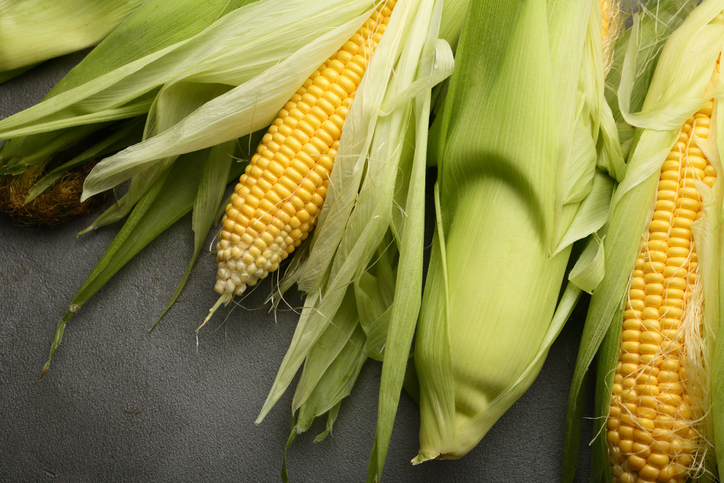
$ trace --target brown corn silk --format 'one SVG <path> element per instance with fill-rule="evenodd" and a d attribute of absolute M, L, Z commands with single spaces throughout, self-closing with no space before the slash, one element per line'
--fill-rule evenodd
<path fill-rule="evenodd" d="M 697 428 L 697 420 L 703 417 L 704 411 L 695 393 L 696 387 L 690 376 L 694 371 L 687 361 L 697 360 L 697 346 L 691 342 L 701 335 L 703 301 L 697 256 L 690 224 L 702 217 L 702 198 L 694 183 L 698 181 L 712 187 L 717 178 L 715 169 L 695 142 L 694 136 L 706 141 L 715 104 L 713 98 L 685 122 L 677 141 L 662 166 L 654 209 L 649 226 L 642 239 L 641 246 L 629 287 L 620 346 L 609 413 L 607 438 L 614 481 L 623 483 L 662 482 L 672 483 L 685 481 L 701 456 L 697 457 L 699 448 L 705 444 Z M 706 94 L 713 92 L 719 77 L 718 61 Z"/>
<path fill-rule="evenodd" d="M 314 72 L 280 112 L 260 144 L 235 189 L 222 221 L 223 227 L 217 247 L 218 272 L 215 290 L 225 296 L 239 295 L 278 268 L 280 262 L 305 240 L 315 225 L 327 192 L 330 174 L 339 144 L 343 125 L 369 61 L 383 35 L 396 0 L 386 0 L 378 5 L 368 21 L 333 55 Z"/>

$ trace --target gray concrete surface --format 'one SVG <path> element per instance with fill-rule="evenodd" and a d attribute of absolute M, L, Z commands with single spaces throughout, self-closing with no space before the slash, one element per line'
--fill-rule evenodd
<path fill-rule="evenodd" d="M 57 227 L 30 230 L 14 226 L 4 214 L 0 220 L 0 481 L 37 482 L 49 481 L 96 482 L 279 481 L 282 454 L 289 430 L 291 394 L 286 394 L 261 426 L 253 424 L 293 333 L 296 315 L 291 311 L 272 314 L 262 304 L 271 284 L 264 283 L 243 302 L 251 310 L 235 309 L 225 322 L 218 316 L 196 337 L 194 331 L 217 296 L 212 288 L 215 277 L 214 257 L 204 252 L 180 300 L 154 332 L 146 332 L 173 292 L 194 246 L 188 215 L 128 263 L 72 320 L 46 378 L 38 381 L 59 318 L 118 230 L 119 225 L 76 238 L 99 211 Z M 418 409 L 410 397 L 402 395 L 384 477 L 387 482 L 554 482 L 560 480 L 566 401 L 583 317 L 580 309 L 553 347 L 537 382 L 504 416 L 474 451 L 459 461 L 433 461 L 414 467 L 408 463 L 417 451 Z M 374 436 L 380 364 L 368 361 L 351 396 L 345 401 L 331 437 L 312 445 L 313 436 L 324 429 L 322 422 L 297 439 L 289 454 L 289 475 L 295 482 L 332 482 L 363 481 Z M 0 87 L 0 119 L 32 105 L 82 57 L 80 53 L 49 62 Z M 577 481 L 588 481 L 588 454 L 585 447 Z"/>

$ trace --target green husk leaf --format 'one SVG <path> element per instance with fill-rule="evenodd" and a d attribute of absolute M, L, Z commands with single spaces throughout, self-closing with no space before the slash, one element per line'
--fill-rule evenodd
<path fill-rule="evenodd" d="M 60 345 L 65 328 L 74 313 L 92 296 L 124 265 L 149 243 L 179 219 L 191 209 L 197 195 L 199 183 L 207 154 L 203 152 L 195 152 L 182 157 L 162 176 L 154 184 L 135 207 L 131 215 L 73 299 L 68 312 L 59 322 L 51 349 L 49 358 L 41 374 L 41 379 L 48 369 L 53 356 Z M 238 177 L 239 171 L 235 170 L 231 175 L 232 179 Z"/>
<path fill-rule="evenodd" d="M 449 434 L 444 428 L 455 430 L 455 389 L 452 364 L 452 356 L 449 344 L 440 344 L 435 374 L 427 373 L 427 377 L 418 377 L 419 389 L 418 404 L 422 404 L 423 393 L 434 406 L 434 410 L 439 416 L 433 422 L 438 424 L 431 428 L 427 426 L 421 427 L 420 439 L 437 440 L 432 446 L 443 447 L 449 443 L 442 437 L 447 434 L 448 438 L 456 439 L 455 433 Z M 449 340 L 450 335 L 448 327 L 450 299 L 445 241 L 446 237 L 441 208 L 439 186 L 436 182 L 434 195 L 436 218 L 437 222 L 428 272 L 425 282 L 425 287 L 433 287 L 431 291 L 425 290 L 423 297 L 423 307 L 428 310 L 442 322 L 433 326 L 435 332 L 431 335 L 431 339 Z M 417 456 L 411 461 L 414 465 L 436 457 L 437 452 L 426 452 L 421 449 Z M 421 343 L 418 335 L 415 354 L 416 362 Z M 436 377 L 436 385 L 428 384 L 428 377 Z M 433 396 L 427 396 L 432 390 L 436 391 Z M 425 314 L 421 310 L 421 318 Z"/>
<path fill-rule="evenodd" d="M 0 69 L 9 75 L 48 59 L 80 50 L 97 44 L 130 15 L 143 2 L 139 0 L 106 0 L 102 1 L 86 0 L 6 0 L 0 6 Z"/>
<path fill-rule="evenodd" d="M 611 403 L 610 396 L 612 391 L 622 330 L 623 318 L 623 303 L 614 314 L 613 320 L 602 342 L 596 357 L 597 358 L 594 408 L 595 414 L 607 414 Z M 595 481 L 603 481 L 607 483 L 612 483 L 612 475 L 610 471 L 610 462 L 606 439 L 599 437 L 592 442 L 591 474 Z M 593 434 L 597 435 L 601 432 L 605 432 L 606 421 L 604 417 L 593 419 Z M 579 426 L 582 417 L 578 419 Z M 585 394 L 581 392 L 581 398 Z"/>
<path fill-rule="evenodd" d="M 326 430 L 315 437 L 314 442 L 323 440 L 331 431 L 338 414 L 341 404 L 341 400 L 349 394 L 367 357 L 361 350 L 365 335 L 360 326 L 356 325 L 355 331 L 351 334 L 346 345 L 329 366 L 307 400 L 301 407 L 284 452 L 282 474 L 283 481 L 288 481 L 286 465 L 286 456 L 295 436 L 309 428 L 315 417 L 328 413 Z"/>
<path fill-rule="evenodd" d="M 145 0 L 139 8 L 92 51 L 51 90 L 48 97 L 82 86 L 90 80 L 109 73 L 127 64 L 188 39 L 201 32 L 219 18 L 242 6 L 253 2 L 253 0 L 207 0 L 200 2 L 193 0 L 178 0 L 171 2 L 164 0 Z"/>
<path fill-rule="evenodd" d="M 709 135 L 706 140 L 694 137 L 696 144 L 704 153 L 717 172 L 717 180 L 712 189 L 700 182 L 694 183 L 702 198 L 704 215 L 691 226 L 699 264 L 699 275 L 703 289 L 704 303 L 704 324 L 703 335 L 706 345 L 701 349 L 705 356 L 704 366 L 710 368 L 708 375 L 702 377 L 698 371 L 692 371 L 694 384 L 703 385 L 708 384 L 708 390 L 700 391 L 697 395 L 706 413 L 700 425 L 702 432 L 709 440 L 703 462 L 706 471 L 702 476 L 701 481 L 719 481 L 718 477 L 722 472 L 722 424 L 720 418 L 724 401 L 721 397 L 722 382 L 719 378 L 724 366 L 719 354 L 722 314 L 721 286 L 722 246 L 724 239 L 722 230 L 722 204 L 724 197 L 724 184 L 721 180 L 724 173 L 722 162 L 724 158 L 724 144 L 719 141 L 724 138 L 724 125 L 721 121 L 724 117 L 724 95 L 718 95 L 711 122 Z M 719 85 L 724 84 L 720 75 Z"/>
<path fill-rule="evenodd" d="M 315 417 L 320 416 L 339 404 L 341 400 L 349 394 L 367 357 L 362 350 L 364 343 L 365 335 L 358 323 L 350 336 L 346 344 L 328 368 L 312 392 L 310 396 L 300 408 L 296 431 L 301 432 L 308 429 Z"/>
<path fill-rule="evenodd" d="M 110 134 L 93 146 L 62 165 L 52 170 L 38 181 L 29 192 L 26 202 L 29 203 L 49 187 L 65 173 L 69 170 L 98 158 L 117 151 L 140 140 L 142 135 L 143 122 L 143 118 L 135 118 L 124 124 L 121 124 L 116 131 Z"/>
<path fill-rule="evenodd" d="M 603 66 L 591 66 L 582 48 L 585 39 L 601 30 L 592 28 L 593 2 L 546 2 L 534 0 L 512 4 L 501 2 L 472 3 L 467 24 L 476 28 L 463 31 L 457 51 L 458 70 L 453 74 L 445 104 L 438 157 L 440 203 L 439 224 L 446 227 L 445 239 L 434 244 L 415 345 L 415 363 L 420 382 L 421 431 L 417 463 L 432 458 L 458 458 L 466 454 L 531 383 L 581 291 L 571 283 L 556 311 L 557 301 L 571 250 L 570 243 L 551 255 L 568 228 L 587 219 L 576 201 L 589 193 L 597 159 L 593 152 L 598 110 L 590 103 L 603 98 L 602 80 L 597 94 L 579 91 L 581 78 L 603 78 Z M 601 226 L 604 220 L 588 225 L 587 235 Z M 438 259 L 444 252 L 445 260 L 444 266 Z M 444 267 L 445 277 L 435 272 Z M 527 299 L 525 307 L 516 301 Z"/>
<path fill-rule="evenodd" d="M 0 136 L 11 138 L 36 134 L 41 134 L 50 131 L 57 131 L 81 125 L 88 125 L 104 123 L 132 118 L 143 115 L 147 113 L 152 103 L 152 99 L 138 99 L 126 105 L 117 107 L 110 109 L 100 109 L 86 114 L 82 114 L 72 117 L 56 119 L 49 119 L 41 125 L 38 125 L 0 132 Z"/>
<path fill-rule="evenodd" d="M 87 178 L 83 198 L 114 186 L 144 169 L 157 160 L 200 149 L 240 137 L 269 125 L 284 104 L 313 71 L 364 23 L 368 2 L 364 0 L 349 2 L 337 0 L 331 4 L 309 4 L 302 1 L 264 0 L 237 10 L 225 16 L 174 54 L 180 55 L 191 47 L 208 46 L 215 52 L 229 42 L 240 43 L 237 37 L 244 34 L 251 36 L 249 49 L 240 44 L 234 49 L 235 56 L 228 54 L 207 57 L 213 70 L 215 61 L 222 60 L 229 62 L 235 59 L 238 86 L 208 102 L 177 124 L 99 163 Z M 264 16 L 270 16 L 268 23 L 274 23 L 275 28 L 262 34 L 256 26 Z M 260 60 L 256 57 L 260 48 L 264 51 L 274 44 L 273 49 Z M 220 71 L 217 75 L 220 81 L 225 81 L 230 72 Z M 299 19 L 313 16 L 319 19 L 310 24 Z M 192 70 L 196 62 L 190 66 L 190 80 L 201 74 Z M 163 61 L 163 65 L 172 61 L 171 56 Z M 252 15 L 255 20 L 251 22 L 245 20 Z M 221 35 L 230 30 L 226 38 Z M 255 40 L 252 34 L 261 37 Z"/>
<path fill-rule="evenodd" d="M 335 316 L 334 324 L 330 324 L 312 350 L 306 360 L 303 371 L 295 392 L 292 404 L 292 413 L 296 412 L 308 399 L 315 389 L 326 372 L 352 338 L 352 334 L 360 327 L 358 311 L 354 303 L 355 298 L 354 287 L 350 287 L 345 295 L 345 301 Z M 308 421 L 300 415 L 297 421 L 306 421 L 297 425 L 299 432 L 308 428 L 312 420 Z M 312 419 L 319 414 L 312 414 Z M 363 343 L 360 341 L 360 350 Z"/>
<path fill-rule="evenodd" d="M 700 74 L 704 66 L 709 65 L 716 59 L 721 48 L 717 41 L 721 35 L 721 26 L 702 23 L 702 19 L 712 19 L 717 7 L 711 2 L 705 2 L 700 9 L 695 10 L 686 21 L 670 37 L 670 42 L 686 43 L 680 39 L 690 39 L 695 34 L 699 45 L 708 47 L 694 50 L 683 45 L 678 49 L 665 49 L 662 53 L 648 91 L 651 99 L 660 99 L 656 105 L 644 103 L 641 112 L 635 113 L 630 112 L 630 101 L 635 79 L 635 70 L 639 48 L 634 42 L 629 44 L 624 62 L 620 85 L 618 91 L 618 97 L 621 114 L 628 123 L 634 126 L 654 130 L 678 130 L 691 113 L 702 107 L 706 100 L 699 97 L 710 80 Z M 635 20 L 632 30 L 632 36 L 637 36 L 640 22 Z M 680 71 L 680 65 L 685 62 L 690 70 Z M 671 77 L 678 74 L 677 82 L 670 82 Z"/>
<path fill-rule="evenodd" d="M 663 46 L 671 33 L 679 26 L 698 3 L 698 0 L 648 0 L 642 3 L 638 18 L 634 17 L 633 23 L 638 23 L 638 30 L 633 42 L 638 46 L 634 85 L 631 89 L 630 106 L 630 112 L 639 112 L 643 103 Z M 615 44 L 612 67 L 606 79 L 607 88 L 606 93 L 607 104 L 611 109 L 613 116 L 622 132 L 628 134 L 621 136 L 621 142 L 625 143 L 631 139 L 634 130 L 625 121 L 620 112 L 617 93 L 621 79 L 622 67 L 634 31 L 629 27 Z"/>
<path fill-rule="evenodd" d="M 236 147 L 236 142 L 232 141 L 208 149 L 207 158 L 204 163 L 204 167 L 200 177 L 198 191 L 193 205 L 192 226 L 194 233 L 194 249 L 187 268 L 174 293 L 166 306 L 149 330 L 153 330 L 177 299 L 183 289 L 187 280 L 200 253 L 209 231 L 216 218 L 216 211 L 224 197 L 226 187 L 229 181 L 233 158 Z"/>
<path fill-rule="evenodd" d="M 409 186 L 405 208 L 407 216 L 398 237 L 400 241 L 400 254 L 395 291 L 395 300 L 393 305 L 386 339 L 378 406 L 378 417 L 374 444 L 368 468 L 367 481 L 380 481 L 391 437 L 397 407 L 405 378 L 407 363 L 410 358 L 410 349 L 421 304 L 420 291 L 423 281 L 423 259 L 424 227 L 425 155 L 427 143 L 427 133 L 430 108 L 430 91 L 417 98 L 415 104 L 416 131 L 415 136 L 416 147 L 409 178 Z M 436 8 L 442 8 L 442 2 L 436 2 Z M 437 35 L 436 30 L 431 29 L 430 35 Z"/>
<path fill-rule="evenodd" d="M 588 160 L 584 162 L 574 164 L 566 179 L 564 195 L 564 204 L 571 203 L 578 203 L 587 197 L 591 190 L 591 186 L 595 173 L 597 156 L 596 147 L 590 133 L 590 128 L 586 127 L 582 122 L 577 122 L 576 126 L 573 146 L 572 159 Z"/>
<path fill-rule="evenodd" d="M 211 85 L 197 85 L 191 84 L 182 89 L 183 93 L 172 104 L 164 109 L 162 115 L 157 115 L 146 123 L 144 134 L 144 139 L 156 133 L 164 131 L 187 116 L 207 102 L 231 89 L 231 86 Z M 177 157 L 172 156 L 159 161 L 150 167 L 137 174 L 132 178 L 128 192 L 115 204 L 94 221 L 88 229 L 95 229 L 108 224 L 113 223 L 127 216 L 133 206 L 153 183 L 157 177 L 167 169 Z M 158 105 L 162 91 L 154 99 L 154 106 Z M 151 109 L 151 114 L 157 113 L 158 109 Z M 126 144 L 124 148 L 130 145 Z"/>
<path fill-rule="evenodd" d="M 555 251 L 554 254 L 565 248 L 570 246 L 574 242 L 587 236 L 601 228 L 605 223 L 608 216 L 608 211 L 612 194 L 614 190 L 614 182 L 610 177 L 599 172 L 596 172 L 590 192 L 581 202 L 576 215 Z M 595 167 L 595 160 L 593 164 Z"/>
<path fill-rule="evenodd" d="M 45 100 L 74 89 L 82 97 L 91 93 L 83 91 L 87 84 L 103 75 L 115 73 L 121 75 L 125 66 L 193 37 L 220 17 L 244 4 L 250 0 L 208 0 L 200 3 L 194 0 L 180 0 L 172 3 L 164 0 L 146 0 L 138 9 L 96 47 L 49 92 Z M 24 164 L 30 164 L 35 152 L 50 155 L 77 141 L 81 136 L 75 134 L 77 130 L 96 129 L 89 126 L 66 129 L 65 137 L 72 137 L 61 146 L 52 146 L 48 141 L 59 134 L 52 132 L 12 139 L 9 146 L 0 151 L 0 164 L 18 164 L 17 170 L 24 170 Z M 30 118 L 31 124 L 44 124 L 48 110 L 40 106 L 36 110 L 37 116 Z M 71 118 L 84 112 L 76 106 L 71 108 L 67 115 Z M 139 89 L 140 96 L 144 89 Z"/>
<path fill-rule="evenodd" d="M 0 175 L 17 174 L 24 172 L 27 167 L 42 163 L 48 163 L 54 154 L 70 147 L 81 140 L 108 125 L 107 123 L 84 126 L 29 137 L 12 139 L 0 148 Z"/>
<path fill-rule="evenodd" d="M 369 0 L 342 3 L 302 5 L 300 1 L 265 0 L 245 5 L 225 15 L 198 34 L 123 65 L 82 85 L 58 94 L 29 109 L 0 122 L 0 138 L 12 125 L 18 128 L 17 133 L 29 123 L 40 124 L 66 117 L 70 123 L 77 113 L 106 111 L 110 114 L 117 108 L 131 102 L 173 80 L 177 82 L 186 77 L 190 80 L 196 79 L 203 84 L 221 83 L 237 86 L 273 67 L 301 46 L 327 32 L 330 26 L 340 24 L 362 13 L 369 5 Z M 254 131 L 259 127 L 225 139 L 218 138 L 204 147 L 211 146 Z M 267 30 L 257 28 L 260 22 L 274 25 L 275 29 Z M 314 18 L 315 22 L 302 22 L 303 18 Z"/>
<path fill-rule="evenodd" d="M 594 235 L 587 243 L 586 247 L 580 256 L 569 274 L 568 279 L 582 290 L 590 294 L 600 282 L 604 275 L 604 267 L 605 255 L 603 245 L 603 240 Z"/>
<path fill-rule="evenodd" d="M 620 142 L 620 134 L 610 108 L 606 102 L 601 105 L 604 113 L 600 127 L 600 147 L 598 157 L 597 168 L 606 170 L 610 177 L 619 183 L 624 177 L 626 170 L 625 157 Z"/>
<path fill-rule="evenodd" d="M 331 433 L 333 425 L 336 420 L 341 406 L 341 401 L 327 412 L 328 416 L 325 431 L 324 431 L 316 436 L 313 441 L 315 442 L 319 442 L 323 440 Z"/>
<path fill-rule="evenodd" d="M 528 388 L 540 371 L 551 346 L 560 333 L 576 305 L 582 291 L 574 284 L 568 283 L 562 296 L 547 332 L 542 340 L 538 350 L 528 365 L 515 382 L 511 384 L 490 403 L 485 412 L 479 414 L 468 426 L 464 432 L 460 432 L 459 437 L 463 439 L 474 438 L 481 433 L 486 433 L 511 405 L 511 400 L 516 401 Z"/>

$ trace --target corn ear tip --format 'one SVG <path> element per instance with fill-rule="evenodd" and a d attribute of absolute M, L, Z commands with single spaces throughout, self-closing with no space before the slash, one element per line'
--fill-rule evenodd
<path fill-rule="evenodd" d="M 49 360 L 44 366 L 38 379 L 38 381 L 42 380 L 45 374 L 49 368 L 50 362 Z"/>
<path fill-rule="evenodd" d="M 420 452 L 416 457 L 411 460 L 411 464 L 415 466 L 430 460 L 434 459 L 438 459 L 440 455 L 438 454 L 429 454 Z"/>
<path fill-rule="evenodd" d="M 222 294 L 214 305 L 209 311 L 209 313 L 202 323 L 195 331 L 198 332 L 210 319 L 221 305 L 228 305 L 234 295 L 228 292 L 224 292 L 226 293 Z"/>

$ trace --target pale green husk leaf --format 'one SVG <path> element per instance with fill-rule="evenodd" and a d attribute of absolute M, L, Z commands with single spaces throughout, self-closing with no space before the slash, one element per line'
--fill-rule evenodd
<path fill-rule="evenodd" d="M 582 290 L 590 294 L 596 288 L 603 278 L 605 271 L 605 255 L 603 245 L 603 240 L 595 236 L 588 241 L 585 249 L 581 254 L 573 268 L 569 274 L 568 279 Z"/>
<path fill-rule="evenodd" d="M 36 64 L 45 60 L 87 48 L 97 44 L 136 9 L 142 4 L 142 0 L 5 0 L 0 3 L 0 71 L 12 71 Z"/>
<path fill-rule="evenodd" d="M 49 359 L 43 369 L 41 376 L 46 372 L 54 354 L 61 342 L 67 323 L 89 298 L 95 294 L 108 280 L 150 242 L 192 209 L 200 196 L 207 196 L 219 188 L 212 188 L 211 176 L 204 174 L 205 166 L 218 164 L 215 155 L 219 154 L 218 150 L 204 150 L 182 156 L 161 176 L 155 182 L 135 207 L 128 219 L 75 296 L 66 315 L 59 321 L 50 351 Z M 214 178 L 225 186 L 240 175 L 244 165 L 238 163 L 228 174 L 226 179 Z M 199 190 L 201 179 L 208 186 Z M 208 212 L 199 215 L 203 219 L 208 220 Z M 194 222 L 194 228 L 200 227 L 202 220 Z M 218 168 L 214 167 L 205 170 L 214 170 Z"/>
<path fill-rule="evenodd" d="M 207 147 L 237 138 L 267 126 L 291 96 L 311 73 L 357 30 L 368 15 L 369 1 L 346 2 L 339 0 L 310 8 L 310 4 L 302 1 L 263 0 L 229 13 L 177 51 L 193 48 L 192 53 L 197 52 L 196 41 L 211 49 L 208 60 L 189 55 L 183 70 L 171 63 L 181 77 L 189 73 L 188 82 L 200 77 L 203 82 L 233 83 L 238 86 L 204 103 L 191 114 L 171 126 L 154 121 L 146 134 L 153 136 L 99 163 L 87 179 L 84 188 L 84 198 L 114 186 L 146 168 L 158 160 Z M 262 32 L 257 27 L 260 16 L 270 16 L 267 21 L 276 27 Z M 162 62 L 152 66 L 159 71 L 174 58 L 175 52 Z M 231 42 L 239 44 L 229 49 L 234 55 L 218 49 Z M 171 89 L 168 95 L 172 97 L 174 90 L 187 93 L 190 85 Z M 235 37 L 251 37 L 248 48 Z M 193 67 L 199 64 L 212 70 L 208 74 Z M 235 71 L 225 70 L 225 62 L 234 62 Z"/>
<path fill-rule="evenodd" d="M 181 0 L 173 2 L 162 0 L 146 0 L 118 27 L 114 30 L 75 67 L 45 96 L 46 100 L 64 92 L 76 89 L 76 99 L 81 103 L 86 94 L 85 87 L 101 76 L 115 72 L 120 74 L 116 81 L 122 80 L 121 72 L 126 65 L 154 54 L 158 51 L 193 37 L 225 14 L 250 1 L 244 0 L 210 0 L 200 3 L 194 0 Z M 25 129 L 35 128 L 40 134 L 12 138 L 0 151 L 0 165 L 5 166 L 5 173 L 21 173 L 26 166 L 47 161 L 51 155 L 78 141 L 88 133 L 100 129 L 102 125 L 95 124 L 72 127 L 63 131 L 49 131 L 49 126 L 44 118 L 49 112 L 47 102 L 41 102 L 40 106 L 31 108 L 36 113 L 28 118 L 26 112 L 12 116 L 0 124 L 10 129 L 26 120 Z M 75 117 L 93 113 L 76 105 L 71 107 L 65 115 L 72 121 Z M 139 85 L 138 94 L 143 96 L 144 88 Z M 104 110 L 108 106 L 98 106 L 99 110 Z"/>

